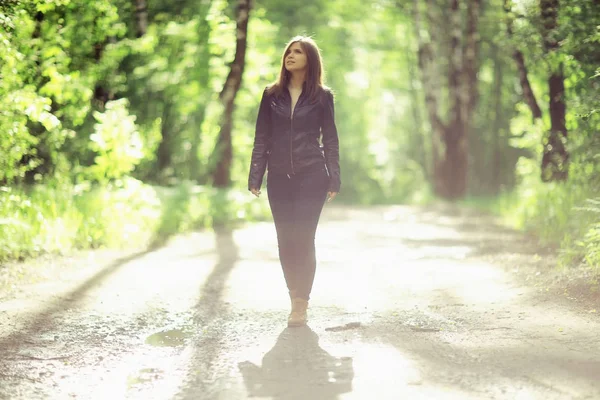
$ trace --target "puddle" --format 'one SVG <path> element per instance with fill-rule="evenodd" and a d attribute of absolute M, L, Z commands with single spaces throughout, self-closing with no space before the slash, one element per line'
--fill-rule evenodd
<path fill-rule="evenodd" d="M 174 329 L 170 330 L 158 332 L 151 335 L 146 339 L 145 343 L 153 346 L 160 347 L 174 347 L 181 346 L 185 344 L 185 339 L 190 336 L 190 334 L 180 329 Z"/>

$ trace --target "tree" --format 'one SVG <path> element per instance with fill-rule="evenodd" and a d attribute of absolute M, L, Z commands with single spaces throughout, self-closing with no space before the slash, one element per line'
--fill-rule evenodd
<path fill-rule="evenodd" d="M 236 10 L 236 47 L 234 59 L 231 64 L 229 73 L 219 97 L 222 103 L 224 110 L 220 125 L 220 130 L 215 148 L 213 154 L 217 158 L 216 167 L 213 174 L 213 185 L 217 187 L 226 187 L 230 185 L 231 179 L 231 165 L 233 153 L 232 139 L 231 135 L 233 122 L 233 116 L 235 99 L 241 85 L 245 62 L 247 43 L 248 25 L 251 7 L 251 0 L 239 0 Z"/>
<path fill-rule="evenodd" d="M 568 176 L 569 154 L 566 148 L 568 134 L 566 124 L 566 104 L 562 56 L 558 52 L 559 48 L 558 31 L 558 22 L 559 0 L 540 0 L 539 6 L 541 21 L 541 35 L 544 51 L 549 69 L 549 75 L 547 80 L 549 100 L 550 129 L 542 140 L 541 178 L 544 182 L 566 180 Z M 532 88 L 530 82 L 523 52 L 515 44 L 513 52 L 513 58 L 516 64 L 519 75 L 523 98 L 530 109 L 534 120 L 542 118 L 543 114 Z M 504 8 L 507 14 L 506 24 L 508 37 L 513 40 L 513 26 L 514 16 L 512 10 L 511 0 L 504 0 Z"/>
<path fill-rule="evenodd" d="M 539 106 L 535 95 L 531 86 L 523 52 L 515 45 L 512 52 L 512 56 L 516 64 L 519 76 L 519 79 L 524 100 L 530 109 L 534 119 L 542 119 L 542 112 Z M 513 39 L 513 29 L 514 17 L 512 11 L 512 0 L 504 0 L 504 8 L 507 15 L 506 23 L 507 27 L 507 32 L 509 39 Z"/>
<path fill-rule="evenodd" d="M 435 193 L 443 198 L 454 199 L 464 196 L 467 190 L 468 164 L 469 152 L 468 137 L 478 97 L 477 89 L 478 55 L 479 44 L 478 25 L 480 9 L 480 0 L 467 0 L 466 33 L 461 28 L 461 16 L 460 1 L 450 0 L 449 18 L 440 18 L 436 13 L 437 5 L 435 0 L 428 0 L 426 4 L 428 21 L 426 25 L 422 15 L 422 0 L 415 0 L 413 13 L 418 41 L 418 61 L 422 77 L 426 106 L 431 127 L 433 131 L 433 184 Z M 447 80 L 446 89 L 449 102 L 447 123 L 440 114 L 440 85 L 437 79 L 444 67 L 447 72 Z M 449 41 L 445 44 L 439 26 L 450 33 Z M 443 52 L 446 47 L 449 52 Z"/>
<path fill-rule="evenodd" d="M 550 75 L 548 79 L 549 97 L 549 110 L 551 126 L 543 145 L 543 155 L 541 163 L 541 175 L 543 181 L 562 181 L 567 180 L 569 156 L 566 146 L 567 139 L 565 89 L 564 84 L 563 64 L 557 52 L 559 45 L 557 34 L 558 22 L 559 0 L 540 0 L 540 7 L 543 29 L 542 27 L 544 48 L 549 59 L 550 69 Z"/>

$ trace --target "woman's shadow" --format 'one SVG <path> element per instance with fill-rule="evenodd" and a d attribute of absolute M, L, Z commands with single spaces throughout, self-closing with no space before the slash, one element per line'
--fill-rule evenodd
<path fill-rule="evenodd" d="M 260 367 L 248 361 L 238 363 L 249 396 L 268 397 L 275 399 L 317 399 L 322 400 L 337 399 L 340 394 L 352 391 L 352 382 L 354 375 L 352 358 L 348 357 L 339 358 L 332 356 L 319 346 L 317 334 L 308 327 L 288 328 L 283 330 L 273 348 L 265 354 Z"/>

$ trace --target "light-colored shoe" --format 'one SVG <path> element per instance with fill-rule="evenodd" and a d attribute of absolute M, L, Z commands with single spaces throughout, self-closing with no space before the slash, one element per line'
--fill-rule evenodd
<path fill-rule="evenodd" d="M 308 301 L 302 298 L 291 298 L 292 310 L 288 318 L 288 327 L 296 327 L 305 326 L 307 322 L 307 313 Z"/>

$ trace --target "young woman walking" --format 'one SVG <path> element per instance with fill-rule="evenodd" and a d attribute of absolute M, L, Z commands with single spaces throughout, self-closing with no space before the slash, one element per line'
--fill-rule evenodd
<path fill-rule="evenodd" d="M 254 143 L 249 174 L 248 189 L 258 198 L 265 172 L 268 167 L 267 182 L 268 198 L 276 229 L 280 260 L 291 301 L 292 309 L 288 319 L 288 326 L 301 326 L 307 323 L 307 309 L 315 275 L 316 261 L 314 239 L 320 215 L 325 202 L 333 200 L 340 189 L 339 145 L 337 130 L 334 118 L 334 98 L 331 90 L 323 85 L 323 67 L 319 48 L 311 38 L 299 36 L 292 39 L 285 48 L 278 80 L 266 88 L 263 93 L 257 117 Z"/>

